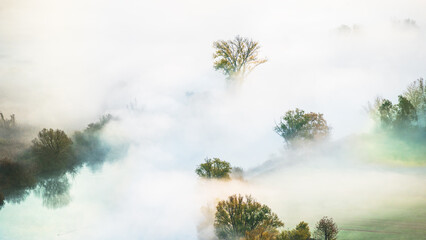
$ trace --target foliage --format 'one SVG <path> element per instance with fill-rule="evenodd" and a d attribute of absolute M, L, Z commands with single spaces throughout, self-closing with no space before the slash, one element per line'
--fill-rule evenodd
<path fill-rule="evenodd" d="M 417 114 L 416 110 L 409 100 L 405 97 L 399 94 L 398 99 L 398 104 L 393 105 L 391 101 L 386 99 L 382 99 L 380 104 L 378 108 L 378 114 L 380 122 L 381 127 L 388 130 L 401 131 L 405 131 L 409 129 L 416 128 L 418 127 L 417 119 Z"/>
<path fill-rule="evenodd" d="M 329 217 L 325 216 L 317 223 L 315 232 L 316 238 L 315 236 L 316 239 L 329 240 L 333 240 L 337 239 L 337 235 L 339 231 L 338 228 L 337 224 L 334 222 L 332 218 L 327 218 Z"/>
<path fill-rule="evenodd" d="M 85 163 L 93 170 L 98 169 L 103 163 L 107 157 L 111 150 L 111 146 L 103 142 L 100 135 L 103 128 L 112 120 L 112 116 L 108 114 L 109 115 L 102 116 L 99 122 L 89 124 L 87 128 L 82 132 L 77 132 L 74 134 L 73 141 L 75 143 L 73 146 L 73 151 L 75 156 L 81 163 Z"/>
<path fill-rule="evenodd" d="M 369 106 L 369 111 L 374 120 L 378 122 L 382 129 L 399 133 L 407 132 L 412 133 L 426 128 L 426 92 L 423 79 L 419 79 L 409 85 L 403 95 L 398 95 L 398 104 L 393 104 L 390 100 L 386 99 L 378 98 L 373 106 Z"/>
<path fill-rule="evenodd" d="M 216 234 L 219 239 L 223 239 L 230 240 L 243 238 L 244 239 L 271 239 L 279 234 L 278 233 L 277 228 L 285 226 L 283 223 L 278 217 L 268 206 L 260 204 L 250 196 L 244 197 L 240 195 L 233 195 L 228 197 L 228 200 L 221 201 L 217 204 L 214 225 Z"/>
<path fill-rule="evenodd" d="M 71 146 L 73 143 L 71 139 L 66 135 L 64 131 L 57 129 L 58 130 L 48 129 L 43 129 L 38 133 L 38 137 L 32 141 L 32 152 L 36 158 L 35 160 L 37 167 L 39 173 L 48 177 L 52 175 L 63 174 L 71 168 L 73 170 L 75 164 L 71 155 Z"/>
<path fill-rule="evenodd" d="M 307 223 L 303 221 L 297 225 L 295 229 L 288 231 L 282 231 L 278 237 L 277 236 L 277 240 L 305 240 L 309 239 L 311 235 L 309 227 Z"/>
<path fill-rule="evenodd" d="M 423 78 L 420 78 L 410 84 L 407 88 L 403 95 L 409 100 L 418 113 L 423 111 L 424 113 L 426 106 L 426 90 L 425 83 Z"/>
<path fill-rule="evenodd" d="M 221 70 L 229 79 L 233 79 L 242 80 L 248 74 L 256 67 L 261 64 L 266 62 L 267 60 L 258 58 L 258 52 L 260 47 L 258 42 L 252 40 L 247 38 L 243 38 L 237 35 L 234 40 L 230 40 L 226 41 L 222 40 L 216 41 L 212 44 L 216 50 L 213 56 L 214 60 L 214 66 L 215 70 Z"/>
<path fill-rule="evenodd" d="M 315 138 L 324 137 L 329 134 L 329 128 L 326 121 L 323 117 L 323 114 L 317 113 L 306 113 L 302 110 L 296 108 L 295 110 L 291 110 L 286 112 L 286 113 L 282 118 L 279 124 L 274 129 L 279 135 L 283 137 L 285 141 L 289 144 L 295 140 L 311 140 Z"/>
<path fill-rule="evenodd" d="M 22 133 L 27 130 L 15 125 L 14 118 L 7 120 L 8 124 L 6 127 L 0 119 L 0 154 L 3 156 L 0 159 L 0 208 L 7 202 L 19 202 L 26 198 L 31 190 L 35 190 L 38 195 L 42 197 L 44 205 L 48 207 L 59 207 L 65 205 L 70 201 L 69 190 L 70 186 L 69 179 L 70 175 L 74 174 L 85 164 L 90 167 L 99 166 L 104 162 L 113 147 L 102 142 L 100 133 L 107 123 L 112 119 L 111 115 L 106 115 L 98 122 L 90 124 L 83 132 L 76 132 L 71 140 L 62 130 L 42 129 L 34 140 L 29 148 L 15 139 L 23 139 Z M 7 150 L 13 147 L 20 150 L 12 150 L 13 154 L 8 154 Z M 13 139 L 4 142 L 3 139 Z"/>
<path fill-rule="evenodd" d="M 194 171 L 201 177 L 206 178 L 228 179 L 230 178 L 231 168 L 232 170 L 230 163 L 223 161 L 218 158 L 214 158 L 212 159 L 206 158 L 204 163 L 200 164 L 198 168 Z"/>
<path fill-rule="evenodd" d="M 34 174 L 31 170 L 26 164 L 12 161 L 12 160 L 5 158 L 0 160 L 0 194 L 2 194 L 4 200 L 15 202 L 19 202 L 28 195 L 28 191 L 36 186 L 36 179 Z"/>

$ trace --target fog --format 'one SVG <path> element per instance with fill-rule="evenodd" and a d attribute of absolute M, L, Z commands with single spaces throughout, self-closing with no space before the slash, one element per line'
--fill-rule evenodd
<path fill-rule="evenodd" d="M 372 124 L 363 108 L 378 95 L 394 101 L 410 82 L 425 76 L 426 42 L 424 3 L 420 1 L 357 1 L 156 1 L 39 1 L 35 2 L 4 0 L 0 5 L 0 111 L 6 115 L 16 114 L 18 123 L 40 128 L 59 128 L 69 133 L 80 130 L 107 112 L 118 117 L 119 121 L 110 126 L 103 137 L 110 141 L 127 142 L 129 147 L 125 156 L 103 166 L 101 170 L 94 172 L 86 167 L 72 179 L 69 205 L 58 209 L 45 208 L 39 198 L 32 194 L 21 204 L 7 204 L 0 212 L 0 237 L 5 239 L 208 239 L 212 237 L 212 227 L 202 209 L 213 208 L 216 201 L 235 193 L 248 194 L 271 207 L 290 229 L 304 219 L 313 228 L 316 221 L 325 215 L 334 217 L 338 223 L 388 213 L 390 209 L 404 209 L 420 203 L 426 197 L 424 166 L 416 168 L 375 163 L 363 153 L 367 148 L 361 134 L 372 132 Z M 233 88 L 212 66 L 213 40 L 231 39 L 237 34 L 260 41 L 260 56 L 267 56 L 268 62 L 257 67 L 239 88 Z M 332 129 L 331 138 L 323 143 L 295 150 L 285 149 L 283 139 L 272 130 L 285 111 L 296 108 L 322 113 Z M 218 157 L 244 169 L 246 173 L 245 181 L 205 182 L 197 177 L 194 170 L 206 157 Z"/>

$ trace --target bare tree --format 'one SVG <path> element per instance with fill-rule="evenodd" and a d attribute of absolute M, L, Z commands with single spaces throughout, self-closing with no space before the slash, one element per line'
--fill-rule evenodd
<path fill-rule="evenodd" d="M 242 80 L 256 67 L 261 64 L 266 62 L 268 59 L 262 59 L 258 58 L 259 44 L 251 39 L 236 36 L 234 40 L 230 40 L 226 41 L 224 40 L 215 41 L 213 45 L 216 50 L 213 56 L 214 60 L 215 58 L 214 67 L 216 70 L 220 70 L 226 75 L 228 79 Z"/>

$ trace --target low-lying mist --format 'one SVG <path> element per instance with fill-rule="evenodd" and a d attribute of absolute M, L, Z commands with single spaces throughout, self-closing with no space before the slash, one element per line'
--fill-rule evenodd
<path fill-rule="evenodd" d="M 7 0 L 0 4 L 0 109 L 9 125 L 14 113 L 16 124 L 7 130 L 0 129 L 0 192 L 5 204 L 0 211 L 0 239 L 214 239 L 213 218 L 216 202 L 234 194 L 249 194 L 272 209 L 285 224 L 285 229 L 294 228 L 299 221 L 307 221 L 312 230 L 322 216 L 332 216 L 343 230 L 366 231 L 368 223 L 381 224 L 373 238 L 401 239 L 408 230 L 424 237 L 426 186 L 424 141 L 412 134 L 401 135 L 379 130 L 364 109 L 376 96 L 386 97 L 394 103 L 409 83 L 425 75 L 426 50 L 424 2 L 416 0 L 369 1 L 369 3 L 337 0 L 323 1 L 226 1 L 202 2 L 189 0 L 160 2 L 79 0 L 70 2 Z M 260 42 L 260 55 L 269 61 L 259 66 L 236 88 L 212 67 L 212 41 L 231 39 L 237 35 L 250 38 Z M 330 138 L 321 141 L 304 143 L 297 147 L 289 147 L 273 129 L 286 111 L 296 108 L 322 113 L 331 128 Z M 63 130 L 73 142 L 71 154 L 80 154 L 78 158 L 71 157 L 51 175 L 28 163 L 32 142 L 42 128 Z M 244 169 L 244 178 L 225 181 L 200 179 L 193 170 L 207 157 L 216 157 Z M 108 112 L 116 118 L 94 135 L 86 125 Z"/>

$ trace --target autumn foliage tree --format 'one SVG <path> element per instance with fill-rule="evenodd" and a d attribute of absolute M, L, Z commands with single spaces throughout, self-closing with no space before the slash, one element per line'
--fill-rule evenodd
<path fill-rule="evenodd" d="M 296 108 L 295 110 L 291 110 L 286 112 L 274 129 L 276 133 L 283 137 L 287 144 L 290 144 L 296 140 L 312 140 L 316 138 L 324 137 L 328 135 L 330 129 L 327 123 L 322 114 L 318 113 L 306 113 L 302 110 Z"/>
<path fill-rule="evenodd" d="M 250 196 L 244 197 L 240 195 L 232 195 L 226 200 L 221 201 L 217 204 L 214 224 L 216 236 L 221 240 L 247 239 L 274 239 L 279 233 L 277 228 L 285 226 L 284 224 L 278 217 L 268 206 L 259 203 Z"/>
<path fill-rule="evenodd" d="M 213 56 L 214 60 L 214 66 L 215 70 L 220 70 L 226 75 L 228 79 L 235 80 L 242 80 L 256 67 L 261 64 L 266 62 L 267 60 L 258 57 L 259 47 L 260 49 L 259 43 L 250 39 L 236 36 L 234 40 L 227 40 L 229 41 L 222 40 L 216 41 L 212 44 L 215 49 L 215 52 Z"/>

